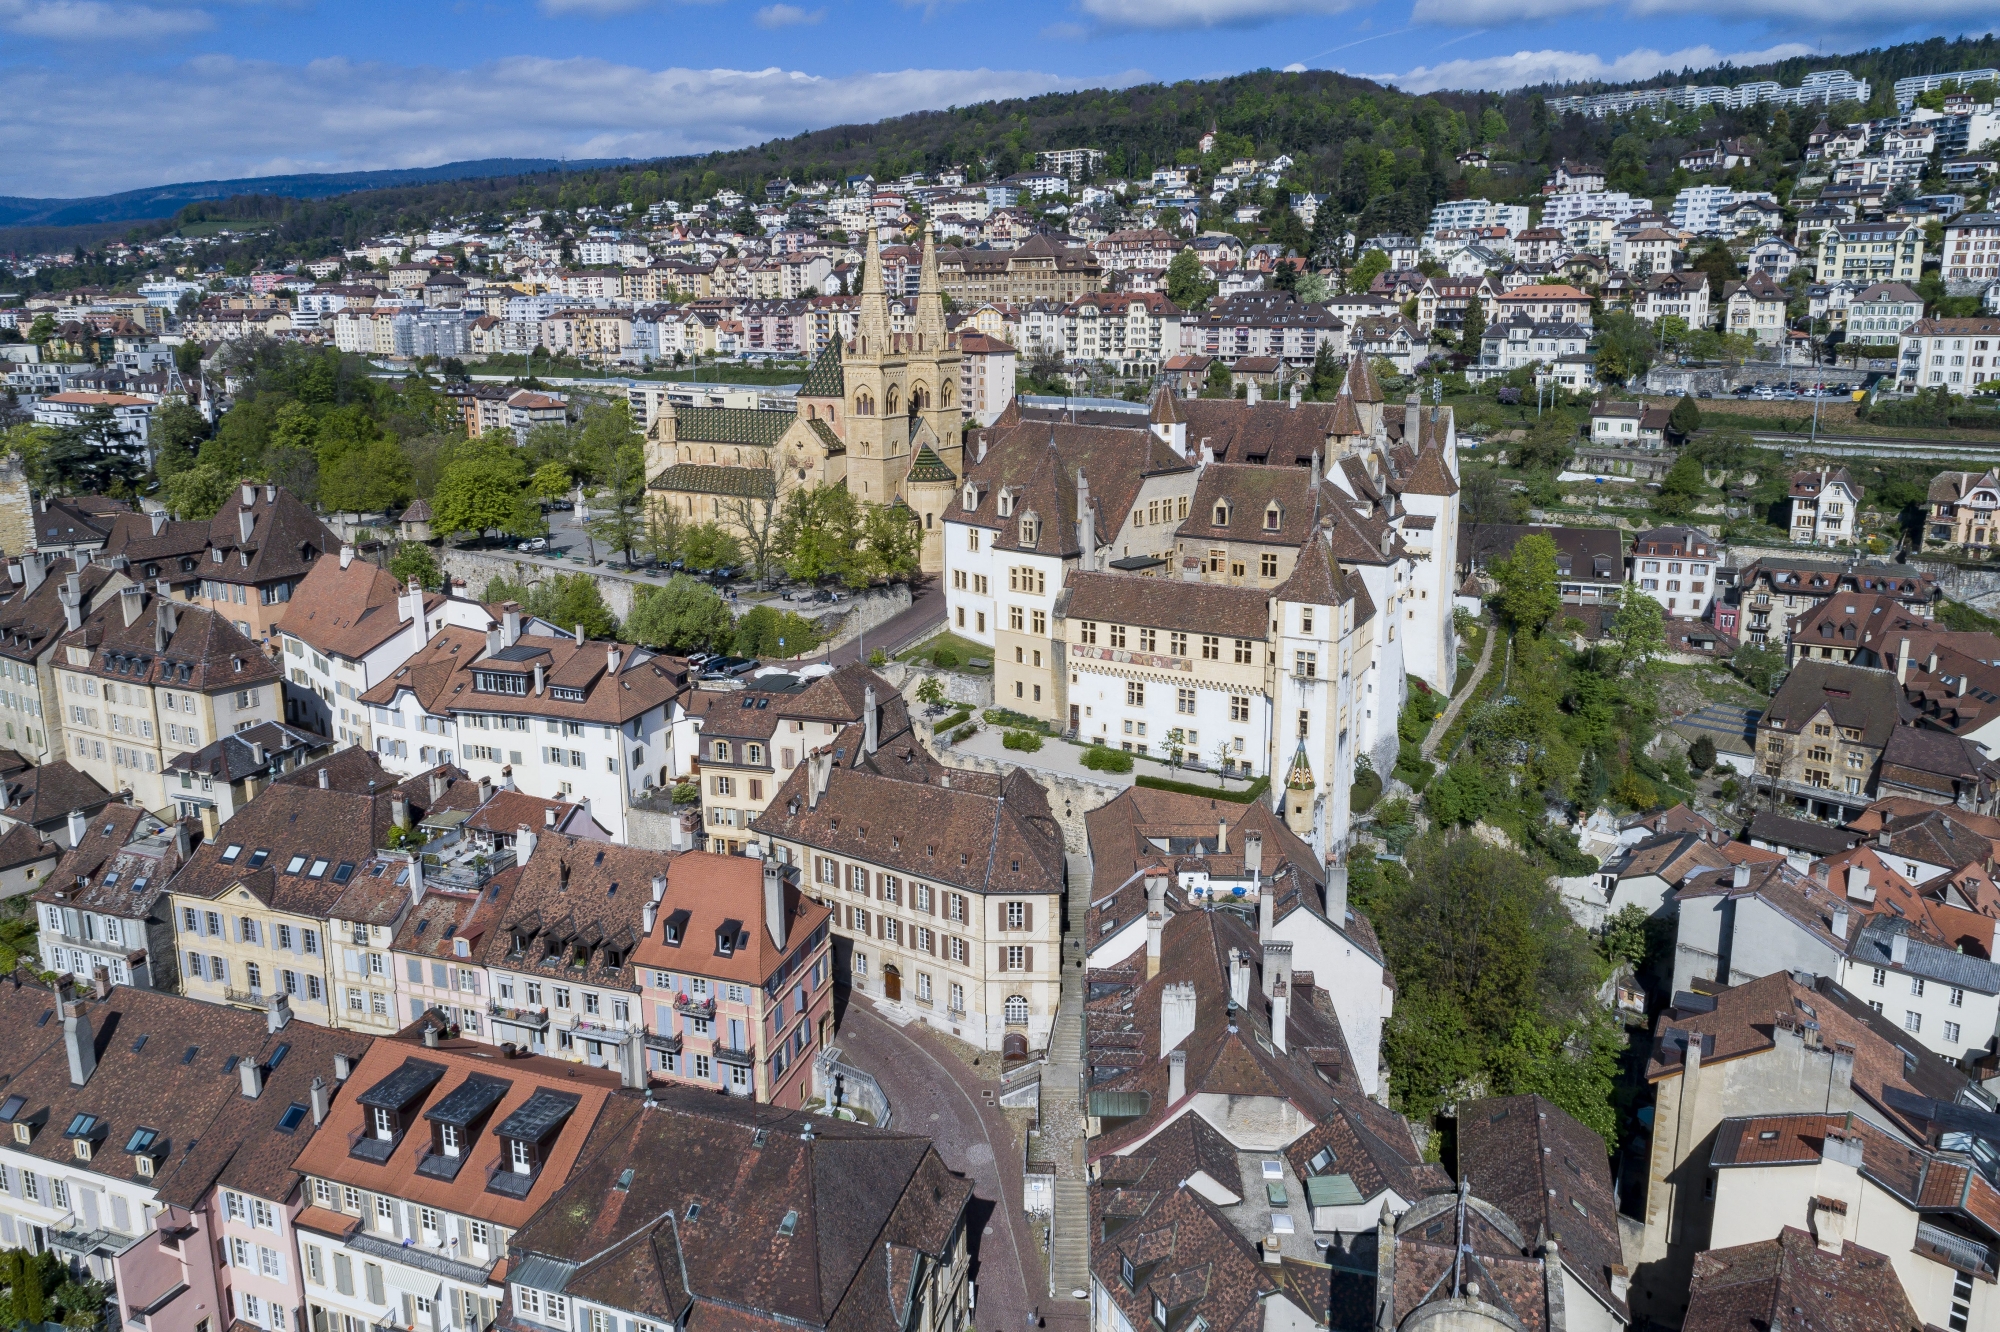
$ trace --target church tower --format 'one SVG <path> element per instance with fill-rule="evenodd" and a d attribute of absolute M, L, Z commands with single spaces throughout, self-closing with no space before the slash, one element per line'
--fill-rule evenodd
<path fill-rule="evenodd" d="M 897 499 L 910 464 L 910 385 L 905 343 L 914 341 L 913 335 L 892 333 L 877 228 L 869 227 L 855 337 L 842 361 L 847 402 L 846 471 L 848 488 L 865 502 L 885 504 Z"/>
<path fill-rule="evenodd" d="M 956 473 L 963 475 L 961 460 L 964 413 L 961 398 L 961 360 L 956 336 L 947 330 L 933 231 L 927 226 L 923 239 L 920 278 L 910 353 L 910 385 L 913 426 L 917 420 L 928 426 L 932 444 L 940 459 Z"/>

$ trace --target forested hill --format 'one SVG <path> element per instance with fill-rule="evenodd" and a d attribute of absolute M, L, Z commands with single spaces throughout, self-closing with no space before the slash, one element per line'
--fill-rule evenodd
<path fill-rule="evenodd" d="M 1291 189 L 1331 193 L 1363 233 L 1419 229 L 1434 202 L 1471 188 L 1494 198 L 1533 188 L 1541 176 L 1530 169 L 1499 181 L 1466 180 L 1454 156 L 1471 143 L 1493 143 L 1528 167 L 1571 155 L 1604 162 L 1628 127 L 1623 121 L 1551 120 L 1541 101 L 1554 87 L 1507 92 L 1450 91 L 1418 96 L 1334 72 L 1261 70 L 1223 79 L 1051 94 L 817 130 L 739 150 L 545 175 L 451 180 L 305 199 L 258 194 L 196 203 L 140 234 L 237 221 L 261 223 L 272 230 L 234 257 L 263 260 L 325 256 L 387 231 L 409 231 L 444 218 L 491 215 L 512 209 L 700 200 L 724 185 L 759 199 L 768 180 L 826 181 L 866 172 L 881 180 L 958 163 L 994 177 L 1031 165 L 1036 149 L 1087 145 L 1106 149 L 1108 175 L 1143 176 L 1159 165 L 1194 160 L 1194 143 L 1211 124 L 1222 130 L 1214 160 L 1240 154 L 1296 159 L 1285 183 Z M 1791 86 L 1810 70 L 1840 66 L 1876 84 L 1877 110 L 1888 102 L 1893 79 L 1916 73 L 2000 65 L 2000 38 L 1928 42 L 1751 67 L 1691 68 L 1644 83 L 1735 83 L 1770 77 Z M 1763 134 L 1772 124 L 1767 107 L 1707 114 L 1688 123 L 1647 127 L 1641 144 L 1626 143 L 1626 189 L 1667 189 L 1672 165 L 1661 162 L 1682 141 L 1714 134 Z M 1807 126 L 1783 125 L 1795 137 Z"/>

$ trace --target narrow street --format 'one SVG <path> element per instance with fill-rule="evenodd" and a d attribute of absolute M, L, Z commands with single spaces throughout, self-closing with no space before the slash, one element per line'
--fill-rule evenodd
<path fill-rule="evenodd" d="M 869 997 L 850 997 L 837 1041 L 845 1060 L 877 1078 L 893 1109 L 892 1131 L 929 1135 L 947 1166 L 971 1178 L 975 1193 L 970 1224 L 977 1298 L 975 1325 L 982 1332 L 1022 1332 L 1036 1309 L 1047 1315 L 1052 1305 L 1041 1284 L 1041 1258 L 1023 1209 L 1021 1158 L 1010 1126 L 997 1105 L 999 1053 L 982 1055 L 982 1067 L 972 1068 L 918 1021 L 899 1027 L 878 1013 Z"/>

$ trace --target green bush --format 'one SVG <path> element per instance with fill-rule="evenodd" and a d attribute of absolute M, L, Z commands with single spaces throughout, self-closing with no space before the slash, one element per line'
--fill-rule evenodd
<path fill-rule="evenodd" d="M 672 790 L 672 799 L 675 803 L 690 804 L 698 802 L 700 797 L 700 789 L 697 783 L 689 781 L 682 781 L 674 786 Z"/>
<path fill-rule="evenodd" d="M 1085 767 L 1092 770 L 1114 773 L 1129 773 L 1133 767 L 1133 757 L 1131 753 L 1101 745 L 1091 745 L 1082 756 L 1081 761 Z"/>
<path fill-rule="evenodd" d="M 1169 791 L 1241 804 L 1250 804 L 1268 792 L 1269 776 L 1260 776 L 1242 789 L 1226 790 L 1146 775 L 1135 777 L 1135 785 L 1151 789 Z"/>
<path fill-rule="evenodd" d="M 977 723 L 968 723 L 952 734 L 951 739 L 952 743 L 963 743 L 977 733 L 978 729 Z"/>
<path fill-rule="evenodd" d="M 968 721 L 971 715 L 969 709 L 962 708 L 950 716 L 942 719 L 933 727 L 933 734 L 945 734 Z"/>
<path fill-rule="evenodd" d="M 1030 730 L 1043 734 L 1048 733 L 1047 722 L 1007 708 L 987 708 L 982 715 L 987 724 L 1023 730 Z"/>
<path fill-rule="evenodd" d="M 1008 729 L 1003 736 L 1003 745 L 1006 749 L 1032 753 L 1040 750 L 1043 745 L 1043 738 L 1040 732 L 1017 729 Z"/>
<path fill-rule="evenodd" d="M 1350 792 L 1350 803 L 1352 812 L 1357 815 L 1367 812 L 1379 798 L 1383 789 L 1382 779 L 1371 767 L 1358 770 Z"/>
<path fill-rule="evenodd" d="M 959 664 L 958 654 L 949 647 L 940 646 L 930 654 L 930 661 L 932 665 L 940 669 L 955 669 Z"/>

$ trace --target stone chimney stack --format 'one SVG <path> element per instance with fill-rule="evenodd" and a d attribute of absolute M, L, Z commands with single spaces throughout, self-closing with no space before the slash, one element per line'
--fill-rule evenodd
<path fill-rule="evenodd" d="M 309 1089 L 309 1096 L 312 1116 L 315 1126 L 322 1125 L 330 1109 L 330 1093 L 323 1079 L 316 1074 Z"/>
<path fill-rule="evenodd" d="M 524 864 L 534 855 L 537 839 L 537 833 L 525 823 L 516 826 L 515 845 L 516 863 Z"/>
<path fill-rule="evenodd" d="M 762 863 L 764 910 L 765 923 L 775 947 L 781 951 L 785 948 L 788 932 L 788 922 L 785 906 L 784 884 L 781 867 L 775 859 L 766 856 Z"/>
<path fill-rule="evenodd" d="M 339 568 L 344 571 L 350 567 L 355 557 L 355 549 L 352 544 L 342 543 L 339 554 Z"/>
<path fill-rule="evenodd" d="M 1280 1053 L 1286 1052 L 1289 1020 L 1289 983 L 1280 979 L 1272 987 L 1270 1016 L 1272 1043 Z"/>
<path fill-rule="evenodd" d="M 239 510 L 239 528 L 241 542 L 246 545 L 252 540 L 255 522 L 255 516 L 247 504 Z"/>
<path fill-rule="evenodd" d="M 142 585 L 132 584 L 121 589 L 120 602 L 123 624 L 129 626 L 136 622 L 144 608 L 144 589 Z"/>
<path fill-rule="evenodd" d="M 1197 1015 L 1197 994 L 1193 982 L 1179 982 L 1162 986 L 1161 998 L 1160 1052 L 1164 1056 L 1178 1048 L 1195 1030 Z"/>
<path fill-rule="evenodd" d="M 1184 1049 L 1175 1049 L 1168 1054 L 1169 1079 L 1168 1106 L 1177 1104 L 1186 1096 L 1186 1075 L 1187 1053 Z"/>
<path fill-rule="evenodd" d="M 263 1089 L 263 1068 L 254 1058 L 241 1058 L 237 1066 L 240 1079 L 242 1096 L 251 1099 L 258 1099 Z"/>
<path fill-rule="evenodd" d="M 71 633 L 81 628 L 82 622 L 81 606 L 82 602 L 82 593 L 77 575 L 73 573 L 68 575 L 64 584 L 59 590 L 58 595 L 64 610 L 66 630 Z"/>
<path fill-rule="evenodd" d="M 73 1087 L 85 1086 L 94 1072 L 97 1062 L 92 1024 L 84 1009 L 84 1004 L 65 993 L 62 1003 L 64 1040 L 69 1064 L 70 1080 Z"/>
<path fill-rule="evenodd" d="M 1745 888 L 1749 885 L 1750 875 L 1750 865 L 1746 862 L 1739 862 L 1733 867 L 1732 876 L 1732 888 Z"/>
<path fill-rule="evenodd" d="M 1166 911 L 1165 900 L 1166 876 L 1162 874 L 1149 874 L 1145 880 L 1147 897 L 1147 979 L 1157 976 L 1162 960 L 1162 940 Z"/>
<path fill-rule="evenodd" d="M 510 601 L 503 604 L 502 609 L 501 642 L 503 647 L 512 647 L 518 642 L 521 630 L 522 612 L 518 603 Z"/>
<path fill-rule="evenodd" d="M 877 751 L 878 741 L 878 707 L 875 689 L 871 684 L 864 688 L 864 751 L 872 755 Z"/>

